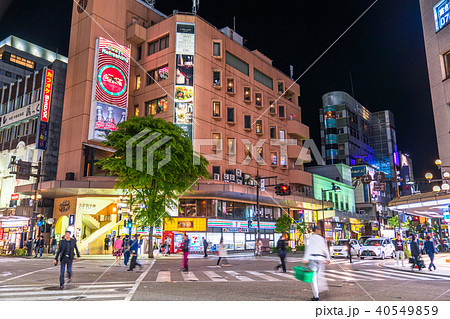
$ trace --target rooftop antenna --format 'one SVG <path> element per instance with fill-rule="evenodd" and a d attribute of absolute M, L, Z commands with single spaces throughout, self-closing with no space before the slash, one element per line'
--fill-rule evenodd
<path fill-rule="evenodd" d="M 199 1 L 201 0 L 193 0 L 193 4 L 192 11 L 194 14 L 197 14 L 197 12 L 199 8 Z"/>
<path fill-rule="evenodd" d="M 293 80 L 294 74 L 294 66 L 292 65 L 290 65 L 290 79 Z"/>
<path fill-rule="evenodd" d="M 234 32 L 236 28 L 235 25 L 236 25 L 235 20 L 235 16 L 233 16 L 233 30 Z"/>
<path fill-rule="evenodd" d="M 351 88 L 352 92 L 352 96 L 354 99 L 355 95 L 354 97 L 354 91 L 353 82 L 351 70 L 349 70 L 350 80 Z"/>

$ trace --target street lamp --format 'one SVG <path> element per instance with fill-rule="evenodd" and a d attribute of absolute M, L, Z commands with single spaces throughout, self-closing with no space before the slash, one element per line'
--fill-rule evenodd
<path fill-rule="evenodd" d="M 341 190 L 341 188 L 333 183 L 332 184 L 332 188 L 328 190 L 321 189 L 321 200 L 322 216 L 323 220 L 322 221 L 322 235 L 325 239 L 325 226 L 324 207 L 324 196 L 327 192 L 331 191 L 340 192 Z"/>
<path fill-rule="evenodd" d="M 433 177 L 433 174 L 428 172 L 428 173 L 425 174 L 425 178 L 427 179 L 430 184 Z"/>

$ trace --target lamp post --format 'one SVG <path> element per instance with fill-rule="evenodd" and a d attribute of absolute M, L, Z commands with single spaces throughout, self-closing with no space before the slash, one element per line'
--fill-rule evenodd
<path fill-rule="evenodd" d="M 324 195 L 328 192 L 333 191 L 340 192 L 341 190 L 341 188 L 333 183 L 332 184 L 332 189 L 327 190 L 321 189 L 321 199 L 322 217 L 322 235 L 325 239 L 325 224 L 324 207 Z"/>

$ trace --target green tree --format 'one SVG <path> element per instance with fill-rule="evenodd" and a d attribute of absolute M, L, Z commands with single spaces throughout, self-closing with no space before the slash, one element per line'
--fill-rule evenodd
<path fill-rule="evenodd" d="M 276 225 L 275 232 L 278 233 L 288 233 L 290 232 L 290 228 L 293 222 L 291 217 L 286 214 L 284 214 L 276 220 Z"/>
<path fill-rule="evenodd" d="M 396 228 L 398 228 L 399 224 L 399 220 L 398 215 L 396 215 L 388 219 L 388 223 L 391 227 L 395 229 Z"/>
<path fill-rule="evenodd" d="M 107 139 L 104 144 L 117 150 L 111 157 L 100 160 L 98 164 L 102 169 L 110 171 L 112 175 L 117 176 L 115 187 L 124 190 L 132 200 L 134 206 L 133 217 L 136 224 L 144 227 L 149 226 L 149 258 L 153 258 L 153 227 L 161 226 L 165 218 L 171 218 L 166 209 L 171 208 L 178 209 L 178 198 L 188 191 L 192 192 L 192 186 L 196 184 L 198 179 L 210 177 L 207 170 L 208 161 L 201 155 L 193 151 L 192 143 L 186 132 L 179 127 L 162 119 L 157 119 L 150 117 L 139 117 L 133 116 L 128 120 L 119 124 L 117 130 L 107 135 Z M 154 139 L 143 146 L 146 138 Z M 136 148 L 140 148 L 143 152 L 138 152 Z M 163 144 L 156 148 L 157 143 Z M 139 134 L 139 138 L 132 139 Z"/>

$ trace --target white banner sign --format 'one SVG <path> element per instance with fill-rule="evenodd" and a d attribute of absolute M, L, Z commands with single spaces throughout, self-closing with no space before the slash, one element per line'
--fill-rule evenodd
<path fill-rule="evenodd" d="M 3 127 L 11 125 L 15 123 L 37 115 L 39 114 L 40 108 L 40 101 L 33 103 L 14 111 L 8 113 L 1 117 L 0 118 L 0 127 Z"/>

